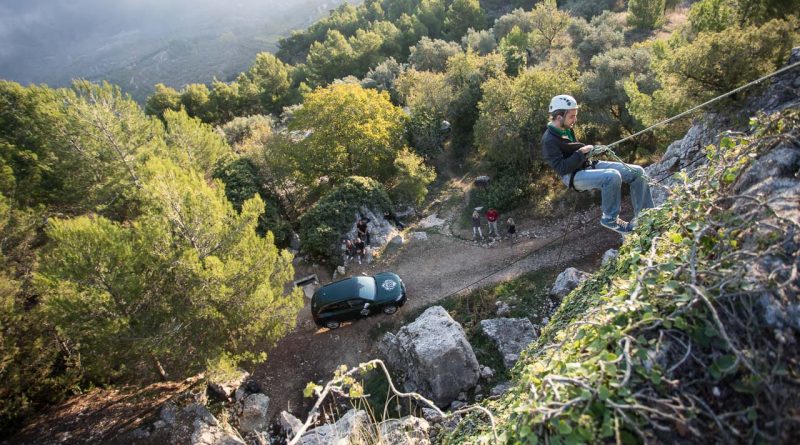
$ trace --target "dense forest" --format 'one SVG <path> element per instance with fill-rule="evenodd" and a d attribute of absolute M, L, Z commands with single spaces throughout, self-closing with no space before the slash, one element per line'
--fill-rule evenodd
<path fill-rule="evenodd" d="M 780 67 L 800 38 L 800 3 L 792 0 L 705 0 L 684 3 L 673 0 L 544 0 L 366 0 L 361 5 L 342 4 L 320 21 L 281 40 L 276 54 L 262 53 L 234 81 L 188 85 L 180 90 L 158 84 L 142 108 L 115 85 L 78 80 L 62 89 L 0 81 L 0 416 L 0 429 L 6 435 L 42 408 L 93 386 L 180 379 L 201 371 L 266 360 L 272 345 L 292 328 L 303 301 L 299 291 L 284 292 L 293 277 L 292 253 L 287 249 L 294 232 L 300 235 L 302 255 L 333 261 L 353 211 L 363 204 L 387 210 L 421 206 L 436 175 L 435 163 L 444 154 L 498 178 L 481 194 L 486 205 L 506 211 L 525 205 L 548 206 L 560 185 L 539 157 L 539 140 L 547 122 L 547 105 L 554 94 L 571 93 L 581 104 L 581 140 L 611 142 Z M 681 120 L 619 148 L 618 154 L 629 161 L 653 160 L 688 124 Z M 686 23 L 666 20 L 684 10 Z"/>

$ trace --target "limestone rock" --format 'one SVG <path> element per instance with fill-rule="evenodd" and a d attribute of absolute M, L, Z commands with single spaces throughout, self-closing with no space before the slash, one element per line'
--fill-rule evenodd
<path fill-rule="evenodd" d="M 430 426 L 427 420 L 412 416 L 407 416 L 400 419 L 391 419 L 380 424 L 379 428 L 384 445 L 431 445 L 429 434 Z"/>
<path fill-rule="evenodd" d="M 341 418 L 333 424 L 327 424 L 308 431 L 301 436 L 299 442 L 300 445 L 345 445 L 367 443 L 367 439 L 371 436 L 370 431 L 370 421 L 366 412 L 362 410 L 357 410 L 351 409 Z"/>
<path fill-rule="evenodd" d="M 255 393 L 248 396 L 243 400 L 242 413 L 239 419 L 239 429 L 245 432 L 265 431 L 269 424 L 267 416 L 269 404 L 269 399 L 264 393 Z"/>
<path fill-rule="evenodd" d="M 410 232 L 409 235 L 410 239 L 414 241 L 426 241 L 428 240 L 428 236 L 427 232 Z"/>
<path fill-rule="evenodd" d="M 550 291 L 550 295 L 556 297 L 559 301 L 567 295 L 584 281 L 590 277 L 590 274 L 584 272 L 572 267 L 565 269 L 561 274 L 559 274 L 553 286 Z"/>
<path fill-rule="evenodd" d="M 604 266 L 610 262 L 614 261 L 618 256 L 619 254 L 618 250 L 614 249 L 608 249 L 604 254 L 602 260 L 602 265 Z"/>
<path fill-rule="evenodd" d="M 302 427 L 303 423 L 297 418 L 290 413 L 286 411 L 282 411 L 279 416 L 280 425 L 286 433 L 289 438 L 293 438 Z"/>
<path fill-rule="evenodd" d="M 240 369 L 236 371 L 235 375 L 230 376 L 220 379 L 210 378 L 208 384 L 209 392 L 214 395 L 214 396 L 223 400 L 227 400 L 234 395 L 235 390 L 249 377 L 249 373 Z"/>
<path fill-rule="evenodd" d="M 402 374 L 403 386 L 406 391 L 416 391 L 429 398 L 440 407 L 446 407 L 462 392 L 474 387 L 480 376 L 480 366 L 461 326 L 440 306 L 435 306 L 428 309 L 413 322 L 403 327 L 395 334 L 387 333 L 378 344 L 379 351 L 391 369 Z"/>
<path fill-rule="evenodd" d="M 504 382 L 497 385 L 491 389 L 490 394 L 492 396 L 499 396 L 503 394 L 510 389 L 512 385 L 511 382 Z"/>
<path fill-rule="evenodd" d="M 492 340 L 503 357 L 504 363 L 507 369 L 511 369 L 517 361 L 521 352 L 533 341 L 537 338 L 535 330 L 530 321 L 526 318 L 500 318 L 496 319 L 482 320 L 480 324 L 484 334 Z"/>

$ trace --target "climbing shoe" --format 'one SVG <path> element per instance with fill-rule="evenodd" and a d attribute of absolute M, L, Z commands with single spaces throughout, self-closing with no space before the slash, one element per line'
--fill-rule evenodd
<path fill-rule="evenodd" d="M 618 218 L 614 220 L 601 219 L 600 224 L 604 227 L 611 230 L 624 235 L 630 233 L 633 229 L 633 224 Z"/>

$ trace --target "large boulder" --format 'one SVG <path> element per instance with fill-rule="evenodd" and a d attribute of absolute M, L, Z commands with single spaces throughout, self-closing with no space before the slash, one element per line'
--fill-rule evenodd
<path fill-rule="evenodd" d="M 503 357 L 504 364 L 507 369 L 511 369 L 517 361 L 521 352 L 537 337 L 534 327 L 530 321 L 526 318 L 499 318 L 495 319 L 482 320 L 480 324 L 484 334 L 492 340 Z"/>
<path fill-rule="evenodd" d="M 333 424 L 326 424 L 308 431 L 301 436 L 299 442 L 300 445 L 345 445 L 367 443 L 368 439 L 374 436 L 370 431 L 371 429 L 369 417 L 365 411 L 350 409 L 343 417 Z"/>
<path fill-rule="evenodd" d="M 368 231 L 370 235 L 370 245 L 371 249 L 379 248 L 387 244 L 393 238 L 400 233 L 392 223 L 384 218 L 382 212 L 376 212 L 366 207 L 361 207 L 359 211 L 354 214 L 353 225 L 345 236 L 350 239 L 356 239 L 357 231 L 356 223 L 363 217 L 370 219 L 368 225 Z"/>
<path fill-rule="evenodd" d="M 565 269 L 561 274 L 559 274 L 553 286 L 550 291 L 550 295 L 559 300 L 563 299 L 567 295 L 584 281 L 590 277 L 590 274 L 584 272 L 572 267 Z"/>
<path fill-rule="evenodd" d="M 427 420 L 412 416 L 407 416 L 400 419 L 390 419 L 380 424 L 379 429 L 381 434 L 382 444 L 387 445 L 430 445 L 431 441 L 429 435 L 430 426 Z"/>
<path fill-rule="evenodd" d="M 401 373 L 403 377 L 403 386 L 406 391 L 415 391 L 429 398 L 440 407 L 446 407 L 462 392 L 474 388 L 480 376 L 480 366 L 461 326 L 451 318 L 445 309 L 440 306 L 435 306 L 428 309 L 412 323 L 403 327 L 395 334 L 387 333 L 379 344 L 379 351 L 393 370 Z"/>

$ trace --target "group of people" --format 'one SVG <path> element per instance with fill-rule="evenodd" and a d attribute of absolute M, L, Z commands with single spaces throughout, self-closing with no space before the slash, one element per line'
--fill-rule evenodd
<path fill-rule="evenodd" d="M 361 217 L 356 224 L 356 235 L 354 239 L 345 239 L 343 242 L 343 247 L 345 259 L 345 264 L 355 258 L 357 258 L 358 264 L 362 264 L 368 247 L 370 243 L 370 234 L 368 228 L 369 218 Z"/>
<path fill-rule="evenodd" d="M 372 219 L 361 215 L 356 224 L 356 233 L 353 239 L 347 238 L 342 241 L 342 246 L 344 253 L 345 264 L 355 258 L 361 264 L 365 257 L 367 250 L 370 245 L 370 234 L 368 224 Z M 383 215 L 384 219 L 394 224 L 397 228 L 401 230 L 405 227 L 396 215 L 386 210 Z"/>
<path fill-rule="evenodd" d="M 498 226 L 497 224 L 500 216 L 498 211 L 491 207 L 486 213 L 486 217 L 488 225 L 487 237 L 500 237 Z M 481 227 L 481 220 L 479 210 L 476 208 L 473 212 L 472 217 L 473 237 L 473 241 L 477 241 L 479 237 L 482 241 L 484 238 Z M 507 238 L 513 241 L 516 239 L 516 226 L 514 221 L 512 218 L 508 218 L 507 223 Z"/>

